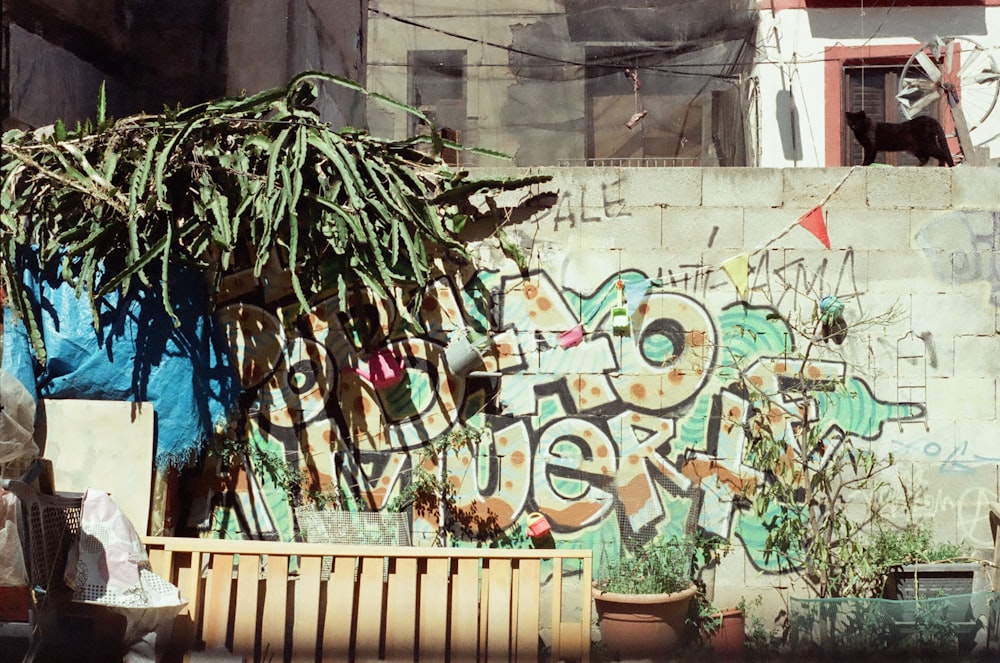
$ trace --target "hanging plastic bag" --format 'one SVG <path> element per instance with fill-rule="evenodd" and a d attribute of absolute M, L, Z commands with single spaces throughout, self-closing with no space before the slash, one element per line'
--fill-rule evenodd
<path fill-rule="evenodd" d="M 0 587 L 20 587 L 29 585 L 18 528 L 17 513 L 19 502 L 13 493 L 5 491 L 0 491 Z"/>
<path fill-rule="evenodd" d="M 38 448 L 33 439 L 36 406 L 34 399 L 28 390 L 14 377 L 0 368 L 0 466 L 19 462 L 32 460 L 38 456 Z"/>

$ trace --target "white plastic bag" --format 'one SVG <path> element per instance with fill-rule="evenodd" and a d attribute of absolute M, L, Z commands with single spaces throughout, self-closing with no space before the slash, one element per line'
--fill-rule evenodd
<path fill-rule="evenodd" d="M 6 491 L 0 491 L 0 586 L 12 587 L 29 585 L 18 528 L 17 517 L 19 502 L 13 493 Z"/>
<path fill-rule="evenodd" d="M 36 405 L 31 393 L 14 377 L 0 368 L 0 465 L 32 460 L 38 456 L 38 448 L 33 439 Z"/>
<path fill-rule="evenodd" d="M 126 617 L 127 622 L 123 643 L 128 652 L 123 659 L 128 663 L 153 662 L 155 649 L 168 639 L 175 617 L 188 604 L 180 597 L 178 588 L 152 572 L 147 553 L 135 528 L 111 497 L 104 490 L 88 489 L 83 496 L 77 558 L 74 577 L 74 600 L 104 605 Z"/>

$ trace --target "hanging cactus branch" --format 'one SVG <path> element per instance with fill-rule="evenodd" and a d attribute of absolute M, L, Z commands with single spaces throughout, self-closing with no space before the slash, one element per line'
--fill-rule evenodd
<path fill-rule="evenodd" d="M 134 115 L 116 121 L 105 117 L 102 89 L 96 127 L 88 123 L 69 132 L 60 122 L 48 134 L 12 130 L 3 135 L 0 201 L 0 278 L 28 329 L 38 358 L 45 361 L 41 330 L 22 283 L 22 269 L 17 256 L 36 250 L 42 266 L 61 260 L 63 278 L 90 302 L 97 325 L 97 302 L 105 293 L 132 288 L 134 278 L 147 287 L 161 287 L 164 304 L 172 315 L 166 279 L 173 264 L 194 267 L 214 275 L 214 292 L 227 270 L 251 267 L 257 277 L 276 253 L 286 259 L 293 291 L 304 312 L 315 294 L 329 288 L 363 284 L 381 297 L 393 296 L 395 286 L 407 286 L 418 299 L 435 266 L 427 250 L 433 246 L 465 256 L 465 245 L 455 236 L 467 219 L 458 211 L 474 194 L 549 181 L 548 175 L 477 182 L 450 170 L 433 148 L 428 155 L 417 147 L 428 142 L 438 151 L 444 143 L 438 134 L 399 141 L 383 140 L 353 129 L 334 131 L 321 121 L 314 105 L 317 81 L 338 84 L 430 123 L 420 110 L 368 91 L 353 81 L 321 72 L 305 72 L 285 86 L 244 98 L 226 98 L 156 115 Z M 249 246 L 249 265 L 239 261 Z"/>

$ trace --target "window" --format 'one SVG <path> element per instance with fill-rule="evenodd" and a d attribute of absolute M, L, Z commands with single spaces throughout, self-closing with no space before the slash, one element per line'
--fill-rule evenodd
<path fill-rule="evenodd" d="M 858 65 L 844 65 L 844 110 L 864 110 L 869 117 L 876 121 L 895 122 L 905 121 L 907 118 L 900 113 L 896 98 L 899 78 L 903 66 L 889 65 L 862 66 Z M 845 124 L 842 132 L 844 143 L 842 151 L 846 158 L 842 165 L 847 166 L 861 164 L 863 160 L 863 148 Z M 899 166 L 915 166 L 920 164 L 914 156 L 906 152 L 879 152 L 875 162 Z M 929 115 L 941 120 L 939 107 L 935 104 L 925 109 L 919 115 Z"/>
<path fill-rule="evenodd" d="M 409 52 L 409 103 L 423 112 L 441 131 L 444 138 L 460 142 L 465 127 L 467 114 L 466 101 L 466 52 L 462 50 L 419 50 Z M 443 158 L 453 165 L 457 165 L 459 153 L 446 149 Z M 414 117 L 410 128 L 412 136 L 421 133 L 421 128 Z"/>
<path fill-rule="evenodd" d="M 645 69 L 639 69 L 638 75 L 641 79 L 641 90 L 633 91 L 632 84 L 624 73 L 628 67 L 621 66 L 591 67 L 586 82 L 586 157 L 597 165 L 636 165 L 653 160 L 658 165 L 700 165 L 703 112 L 700 98 L 692 99 L 692 94 L 671 89 L 670 78 Z M 644 111 L 643 120 L 627 125 L 633 115 Z M 591 48 L 587 53 L 591 61 L 596 59 Z"/>
<path fill-rule="evenodd" d="M 679 55 L 663 53 L 654 48 L 645 53 L 632 48 L 591 46 L 586 51 L 588 65 L 585 85 L 586 161 L 587 165 L 628 166 L 738 166 L 747 163 L 739 91 L 720 76 L 713 76 L 720 65 L 706 62 L 709 57 L 719 58 L 719 51 Z M 691 70 L 708 74 L 703 76 L 684 75 Z"/>
<path fill-rule="evenodd" d="M 826 101 L 825 116 L 825 166 L 836 167 L 861 163 L 861 149 L 844 122 L 844 111 L 851 110 L 852 104 L 881 119 L 901 122 L 896 96 L 898 77 L 916 47 L 911 45 L 890 45 L 892 46 L 834 47 L 826 48 L 824 81 Z M 953 153 L 958 152 L 957 141 L 954 137 L 954 123 L 943 101 L 940 106 L 930 106 L 925 111 L 941 121 Z M 896 158 L 899 165 L 917 164 L 916 160 L 906 153 L 895 153 L 889 158 Z M 895 163 L 886 160 L 883 152 L 877 160 L 883 163 Z M 856 149 L 856 157 L 850 156 Z"/>

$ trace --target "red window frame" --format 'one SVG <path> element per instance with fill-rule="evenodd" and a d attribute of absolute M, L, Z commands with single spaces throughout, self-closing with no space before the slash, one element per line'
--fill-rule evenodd
<path fill-rule="evenodd" d="M 826 167 L 841 167 L 843 160 L 843 148 L 844 106 L 843 71 L 845 66 L 861 66 L 865 64 L 880 65 L 897 65 L 902 66 L 920 45 L 888 45 L 886 46 L 840 47 L 828 47 L 824 53 L 824 75 L 825 107 L 824 111 L 825 163 Z M 953 120 L 949 114 L 943 112 L 941 121 L 946 134 L 953 134 L 955 130 Z"/>
<path fill-rule="evenodd" d="M 863 7 L 873 8 L 886 7 L 893 5 L 897 7 L 914 6 L 946 7 L 959 6 L 976 6 L 981 7 L 1000 6 L 1000 0 L 898 0 L 894 3 L 889 0 L 863 0 L 811 0 L 758 0 L 758 9 L 776 13 L 782 9 L 835 8 L 859 8 Z"/>

